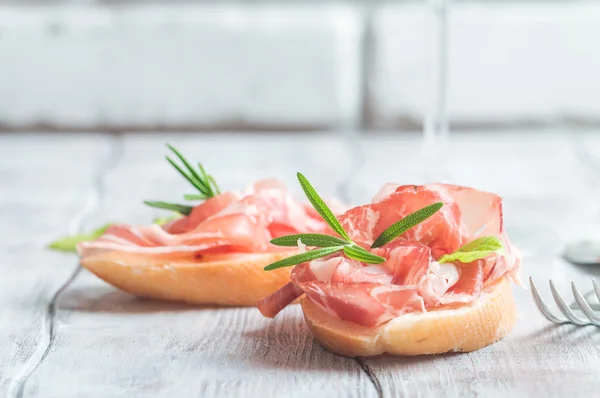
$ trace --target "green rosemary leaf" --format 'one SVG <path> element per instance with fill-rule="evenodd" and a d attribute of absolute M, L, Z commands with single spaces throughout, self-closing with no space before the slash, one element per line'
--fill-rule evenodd
<path fill-rule="evenodd" d="M 207 196 L 215 196 L 215 194 L 213 191 L 211 183 L 209 176 L 201 163 L 198 163 L 198 167 L 200 171 L 202 178 L 201 176 L 201 181 L 202 181 L 207 190 Z"/>
<path fill-rule="evenodd" d="M 298 171 L 297 177 L 307 197 L 315 209 L 333 230 L 348 242 L 351 242 L 350 238 L 333 213 L 321 198 L 306 178 Z"/>
<path fill-rule="evenodd" d="M 200 200 L 205 200 L 209 198 L 205 195 L 201 194 L 185 194 L 184 197 L 184 199 L 189 201 Z"/>
<path fill-rule="evenodd" d="M 268 265 L 263 270 L 268 271 L 276 269 L 295 265 L 299 264 L 319 258 L 324 257 L 343 250 L 345 246 L 336 246 L 330 247 L 317 249 L 307 252 L 292 256 Z"/>
<path fill-rule="evenodd" d="M 66 237 L 60 239 L 51 243 L 48 247 L 49 249 L 66 252 L 76 252 L 76 245 L 81 242 L 90 241 L 94 240 L 98 238 L 104 234 L 109 227 L 113 225 L 111 222 L 91 232 L 86 234 L 82 234 Z"/>
<path fill-rule="evenodd" d="M 214 194 L 215 192 L 218 196 L 221 193 L 218 185 L 212 175 L 208 175 L 208 179 L 214 190 Z"/>
<path fill-rule="evenodd" d="M 192 167 L 192 166 L 187 160 L 176 148 L 169 144 L 166 145 L 177 157 L 180 160 L 184 167 L 181 166 L 168 156 L 166 156 L 167 161 L 189 182 L 201 193 L 198 195 L 190 195 L 186 196 L 186 200 L 205 200 L 220 193 L 217 184 L 213 177 L 207 174 L 202 164 L 198 163 L 198 171 Z"/>
<path fill-rule="evenodd" d="M 503 246 L 501 242 L 497 237 L 488 236 L 486 237 L 481 237 L 465 245 L 452 254 L 443 255 L 438 262 L 443 263 L 458 261 L 464 263 L 470 263 L 476 260 L 484 258 L 494 253 L 503 253 Z"/>
<path fill-rule="evenodd" d="M 162 209 L 172 210 L 184 215 L 189 215 L 193 209 L 193 207 L 184 205 L 170 203 L 157 201 L 144 201 L 144 205 L 145 204 L 151 207 Z"/>
<path fill-rule="evenodd" d="M 354 244 L 344 246 L 343 250 L 345 255 L 350 258 L 363 262 L 373 264 L 379 264 L 385 262 L 386 260 L 385 258 L 374 254 L 359 246 Z"/>
<path fill-rule="evenodd" d="M 208 196 L 212 196 L 209 188 L 205 181 L 201 177 L 185 158 L 179 151 L 169 144 L 167 144 L 167 147 L 172 150 L 175 154 L 189 171 L 191 173 L 191 177 L 196 181 L 198 185 L 196 185 L 199 191 L 207 195 Z M 187 179 L 191 182 L 189 178 Z"/>
<path fill-rule="evenodd" d="M 381 233 L 381 234 L 374 242 L 371 247 L 376 248 L 383 246 L 396 238 L 408 230 L 430 217 L 443 207 L 443 202 L 439 202 L 425 207 L 407 216 L 394 224 Z"/>
<path fill-rule="evenodd" d="M 503 249 L 503 246 L 499 238 L 492 236 L 488 236 L 484 237 L 481 237 L 470 242 L 466 244 L 459 249 L 460 252 L 487 251 L 498 251 Z"/>
<path fill-rule="evenodd" d="M 348 244 L 348 242 L 338 238 L 329 235 L 319 234 L 314 234 L 307 233 L 303 234 L 300 234 L 284 236 L 273 239 L 271 243 L 278 246 L 298 246 L 298 239 L 304 244 L 308 246 L 328 247 L 339 246 Z"/>
<path fill-rule="evenodd" d="M 194 179 L 196 178 L 194 178 L 185 173 L 181 167 L 174 162 L 171 158 L 167 156 L 166 158 L 169 163 L 187 180 L 197 189 L 201 192 L 203 192 L 203 189 L 199 182 Z"/>
<path fill-rule="evenodd" d="M 167 224 L 168 222 L 172 221 L 181 217 L 181 215 L 182 214 L 176 213 L 172 215 L 167 217 L 159 217 L 154 219 L 153 222 L 154 224 L 161 225 Z"/>

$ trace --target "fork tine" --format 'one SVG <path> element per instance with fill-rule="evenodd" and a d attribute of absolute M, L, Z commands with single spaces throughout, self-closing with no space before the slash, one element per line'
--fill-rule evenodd
<path fill-rule="evenodd" d="M 579 318 L 573 313 L 571 309 L 569 309 L 558 292 L 553 282 L 550 279 L 549 283 L 552 294 L 556 303 L 559 308 L 568 319 L 573 323 L 577 325 L 582 326 L 590 324 L 590 322 L 586 320 L 583 320 Z"/>
<path fill-rule="evenodd" d="M 600 286 L 596 281 L 595 279 L 592 279 L 592 285 L 593 283 L 594 290 L 599 301 L 600 301 Z"/>
<path fill-rule="evenodd" d="M 562 318 L 557 317 L 550 311 L 541 297 L 531 277 L 529 279 L 532 294 L 535 302 L 538 308 L 543 315 L 549 320 L 554 323 L 561 324 L 565 323 L 569 323 L 569 320 Z"/>
<path fill-rule="evenodd" d="M 600 317 L 596 315 L 575 285 L 574 282 L 571 282 L 571 286 L 574 297 L 581 310 L 589 319 L 595 326 L 600 326 Z"/>

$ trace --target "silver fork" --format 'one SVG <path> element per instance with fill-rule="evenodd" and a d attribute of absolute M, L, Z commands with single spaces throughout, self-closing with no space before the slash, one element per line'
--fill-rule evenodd
<path fill-rule="evenodd" d="M 593 278 L 592 281 L 594 290 L 585 295 L 589 299 L 586 299 L 572 281 L 571 286 L 575 302 L 569 306 L 566 305 L 552 281 L 549 281 L 551 292 L 555 302 L 565 317 L 559 317 L 552 313 L 547 307 L 531 277 L 529 279 L 532 295 L 538 308 L 546 318 L 552 322 L 559 324 L 570 323 L 581 326 L 590 325 L 600 326 L 600 286 Z M 594 292 L 599 303 L 592 303 Z M 575 314 L 573 310 L 581 314 L 585 315 L 585 317 L 581 317 Z"/>

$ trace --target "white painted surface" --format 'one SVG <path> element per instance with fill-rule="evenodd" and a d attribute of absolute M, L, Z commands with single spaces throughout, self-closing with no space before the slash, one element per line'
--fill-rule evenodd
<path fill-rule="evenodd" d="M 0 396 L 6 397 L 12 382 L 25 376 L 42 356 L 48 341 L 48 327 L 51 323 L 48 314 L 48 306 L 56 292 L 76 267 L 77 261 L 73 257 L 47 251 L 44 247 L 58 235 L 76 232 L 79 223 L 78 216 L 94 197 L 90 197 L 91 181 L 90 176 L 108 150 L 108 138 L 99 136 L 81 136 L 74 140 L 72 136 L 25 135 L 0 136 L 0 254 Z"/>
<path fill-rule="evenodd" d="M 378 392 L 358 362 L 330 354 L 313 341 L 297 307 L 288 309 L 276 320 L 263 319 L 256 309 L 193 308 L 189 306 L 138 299 L 118 291 L 84 272 L 58 298 L 54 340 L 46 357 L 29 378 L 23 389 L 25 397 L 215 396 L 376 397 Z M 351 192 L 354 202 L 369 198 L 384 181 L 422 182 L 419 159 L 420 141 L 411 135 L 371 135 L 362 142 L 358 157 L 333 135 L 249 135 L 195 134 L 170 136 L 128 135 L 109 142 L 122 156 L 113 159 L 112 170 L 104 174 L 106 194 L 87 224 L 88 228 L 110 220 L 145 222 L 156 214 L 139 203 L 145 197 L 176 199 L 186 186 L 165 162 L 163 142 L 168 139 L 191 157 L 201 158 L 226 188 L 241 187 L 254 178 L 272 175 L 293 185 L 295 170 L 305 171 L 319 191 L 329 195 L 337 193 L 331 184 L 348 178 L 348 171 L 361 164 L 360 171 L 352 174 Z M 588 157 L 600 155 L 600 136 L 556 131 L 495 134 L 453 134 L 447 153 L 452 154 L 444 165 L 446 179 L 497 191 L 506 198 L 505 220 L 512 240 L 524 253 L 523 277 L 533 276 L 546 295 L 545 282 L 551 276 L 567 298 L 570 279 L 587 291 L 590 276 L 600 277 L 600 269 L 578 267 L 565 263 L 560 256 L 565 243 L 593 221 L 590 212 L 594 184 L 600 183 L 597 170 L 576 151 L 575 141 L 582 143 Z M 2 191 L 12 192 L 23 216 L 2 226 L 1 275 L 0 284 L 0 397 L 43 338 L 39 327 L 49 298 L 66 279 L 75 259 L 43 251 L 43 244 L 66 229 L 64 218 L 81 210 L 91 170 L 106 157 L 107 149 L 91 150 L 106 140 L 100 136 L 73 136 L 55 142 L 51 136 L 0 136 Z M 600 332 L 594 327 L 551 326 L 536 310 L 527 290 L 514 288 L 520 311 L 516 329 L 503 341 L 473 353 L 415 358 L 376 358 L 363 360 L 381 386 L 383 396 L 509 396 L 591 397 L 600 389 Z M 68 183 L 59 186 L 68 200 L 52 199 L 63 176 Z M 80 167 L 62 167 L 72 155 Z M 35 154 L 20 162 L 17 154 L 24 152 Z M 2 199 L 2 218 L 11 213 Z M 35 184 L 39 172 L 47 182 Z M 7 181 L 6 176 L 20 175 Z"/>
<path fill-rule="evenodd" d="M 552 123 L 563 119 L 584 122 L 598 121 L 600 112 L 599 92 L 600 48 L 596 43 L 600 33 L 600 3 L 589 1 L 576 2 L 451 2 L 448 20 L 448 41 L 449 61 L 448 80 L 450 117 L 455 123 L 472 124 L 506 124 L 528 122 Z M 433 11 L 422 4 L 409 2 L 404 4 L 390 4 L 377 9 L 374 17 L 375 47 L 372 77 L 374 119 L 380 126 L 393 125 L 406 118 L 418 124 L 431 106 L 434 52 L 435 48 Z"/>
<path fill-rule="evenodd" d="M 424 1 L 375 5 L 374 10 L 372 48 L 367 50 L 367 60 L 362 60 L 361 40 L 366 14 L 360 2 L 341 3 L 277 4 L 273 2 L 212 4 L 137 2 L 58 2 L 50 6 L 43 1 L 36 6 L 0 5 L 0 126 L 25 127 L 46 124 L 68 128 L 129 127 L 154 128 L 191 126 L 205 128 L 281 127 L 352 126 L 361 121 L 363 87 L 370 87 L 366 101 L 374 127 L 418 126 L 431 103 L 434 57 L 433 14 Z M 452 121 L 464 125 L 574 122 L 599 123 L 600 61 L 600 5 L 596 2 L 475 2 L 452 2 L 449 15 L 449 105 Z M 363 64 L 368 70 L 369 82 L 364 82 Z"/>
<path fill-rule="evenodd" d="M 0 124 L 19 127 L 43 123 L 74 128 L 129 126 L 151 127 L 162 126 L 324 126 L 354 123 L 359 111 L 359 49 L 357 45 L 362 29 L 360 14 L 350 5 L 296 6 L 275 7 L 251 5 L 197 5 L 75 6 L 71 5 L 44 7 L 0 6 Z"/>

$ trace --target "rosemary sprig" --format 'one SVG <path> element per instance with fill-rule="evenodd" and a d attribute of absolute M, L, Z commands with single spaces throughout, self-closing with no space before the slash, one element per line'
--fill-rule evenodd
<path fill-rule="evenodd" d="M 48 245 L 48 248 L 53 250 L 65 252 L 76 252 L 76 245 L 81 242 L 92 241 L 104 235 L 108 228 L 116 224 L 112 223 L 109 223 L 89 233 L 84 233 L 66 237 L 57 240 Z M 155 218 L 152 223 L 159 225 L 163 225 L 180 217 L 180 214 L 174 214 L 168 217 Z"/>
<path fill-rule="evenodd" d="M 437 202 L 439 203 L 432 204 L 414 212 L 395 223 L 381 233 L 371 246 L 371 248 L 378 248 L 390 242 L 402 234 L 430 217 L 443 207 L 443 202 Z"/>
<path fill-rule="evenodd" d="M 153 220 L 153 224 L 160 225 L 164 225 L 181 217 L 181 213 L 176 212 L 170 216 L 162 217 L 158 217 Z"/>
<path fill-rule="evenodd" d="M 173 159 L 168 156 L 166 158 L 169 163 L 188 181 L 200 192 L 197 194 L 191 194 L 183 196 L 187 200 L 205 200 L 221 193 L 214 178 L 206 172 L 202 164 L 198 163 L 198 170 L 195 170 L 180 152 L 168 143 L 167 146 L 181 162 L 183 166 L 178 165 Z M 74 252 L 76 249 L 76 244 L 80 242 L 93 240 L 103 235 L 106 230 L 112 224 L 108 224 L 88 234 L 81 234 L 60 239 L 50 244 L 48 248 L 61 251 Z M 192 211 L 194 207 L 180 204 L 157 201 L 144 201 L 143 203 L 151 207 L 174 211 L 182 215 L 189 215 Z M 155 219 L 155 223 L 161 225 L 177 217 Z"/>
<path fill-rule="evenodd" d="M 205 196 L 201 194 L 185 194 L 184 197 L 184 199 L 189 201 L 200 200 L 206 200 L 206 196 Z"/>
<path fill-rule="evenodd" d="M 297 177 L 308 199 L 315 209 L 322 217 L 332 229 L 348 242 L 351 240 L 333 213 L 320 197 L 306 178 L 302 174 L 298 172 Z"/>
<path fill-rule="evenodd" d="M 458 261 L 467 264 L 479 259 L 485 258 L 494 253 L 503 254 L 503 245 L 497 237 L 491 236 L 484 237 L 481 237 L 473 241 L 468 243 L 460 248 L 455 252 L 451 254 L 443 255 L 438 261 L 440 264 L 449 262 Z"/>
<path fill-rule="evenodd" d="M 217 195 L 221 193 L 220 190 L 220 189 L 213 176 L 207 174 L 208 179 L 214 191 Z M 202 167 L 200 164 L 198 165 L 201 167 Z M 203 171 L 203 168 L 202 169 Z"/>
<path fill-rule="evenodd" d="M 205 200 L 216 195 L 220 194 L 219 188 L 214 178 L 206 172 L 201 163 L 198 163 L 198 170 L 194 169 L 188 160 L 175 148 L 168 143 L 167 146 L 175 155 L 179 159 L 183 166 L 179 165 L 170 157 L 166 156 L 167 161 L 194 187 L 200 192 L 196 194 L 188 194 L 184 195 L 184 199 L 189 201 L 200 200 Z M 173 210 L 185 215 L 190 213 L 193 207 L 179 204 L 156 201 L 145 201 L 144 203 L 149 206 L 162 209 Z"/>
<path fill-rule="evenodd" d="M 385 258 L 372 253 L 353 242 L 336 217 L 309 182 L 301 173 L 297 173 L 297 177 L 304 192 L 312 205 L 325 221 L 341 238 L 320 234 L 298 234 L 285 236 L 273 239 L 270 243 L 280 246 L 297 246 L 299 241 L 307 246 L 320 247 L 311 251 L 289 257 L 271 264 L 264 268 L 267 271 L 299 264 L 342 251 L 348 257 L 365 263 L 376 264 L 384 262 Z M 408 230 L 431 216 L 444 205 L 440 202 L 425 207 L 411 214 L 389 227 L 376 239 L 371 248 L 380 247 L 393 240 Z"/>
<path fill-rule="evenodd" d="M 109 227 L 113 225 L 113 223 L 109 223 L 89 233 L 85 234 L 80 234 L 72 236 L 66 237 L 60 239 L 55 241 L 48 245 L 49 249 L 66 252 L 76 252 L 76 247 L 78 243 L 82 242 L 91 241 L 96 239 L 103 235 Z"/>
<path fill-rule="evenodd" d="M 168 156 L 166 156 L 167 161 L 173 165 L 180 173 L 185 178 L 203 194 L 208 197 L 214 196 L 209 182 L 207 182 L 207 178 L 206 174 L 200 164 L 200 169 L 202 176 L 196 171 L 179 151 L 168 143 L 167 146 L 179 159 L 183 164 L 190 174 L 188 174 Z"/>
<path fill-rule="evenodd" d="M 320 234 L 311 234 L 308 233 L 304 234 L 300 234 L 284 236 L 271 240 L 271 243 L 278 246 L 297 246 L 299 240 L 304 244 L 308 246 L 329 247 L 344 245 L 348 244 L 348 242 L 344 240 L 328 235 Z"/>
<path fill-rule="evenodd" d="M 193 207 L 184 205 L 155 201 L 144 201 L 143 203 L 151 207 L 169 210 L 175 211 L 181 214 L 185 215 L 189 215 L 193 209 Z"/>
<path fill-rule="evenodd" d="M 354 244 L 346 244 L 343 249 L 344 253 L 347 257 L 355 259 L 362 262 L 373 264 L 379 264 L 385 261 L 385 258 L 379 256 L 369 252 L 361 247 Z M 383 261 L 380 260 L 383 258 Z"/>
<path fill-rule="evenodd" d="M 317 249 L 303 253 L 292 256 L 268 265 L 263 269 L 267 271 L 299 264 L 332 254 L 343 250 L 345 246 L 335 246 L 333 247 L 329 247 Z"/>
<path fill-rule="evenodd" d="M 359 246 L 351 240 L 349 236 L 332 212 L 309 182 L 301 173 L 297 173 L 297 177 L 307 197 L 317 212 L 322 216 L 325 221 L 341 238 L 320 234 L 298 234 L 285 236 L 273 239 L 270 243 L 280 246 L 297 246 L 299 241 L 304 244 L 310 246 L 321 247 L 308 252 L 298 254 L 271 264 L 263 269 L 267 271 L 295 265 L 330 255 L 337 252 L 343 251 L 347 257 L 363 262 L 378 264 L 384 262 L 385 258 L 376 255 Z"/>

